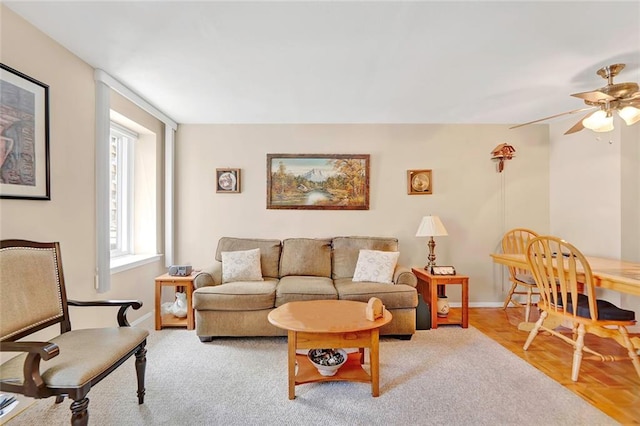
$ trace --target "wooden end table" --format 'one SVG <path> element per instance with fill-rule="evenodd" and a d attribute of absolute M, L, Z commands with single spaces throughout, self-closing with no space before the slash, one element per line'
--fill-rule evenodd
<path fill-rule="evenodd" d="M 189 330 L 195 329 L 195 321 L 192 302 L 192 297 L 194 289 L 194 285 L 195 271 L 190 276 L 172 276 L 167 273 L 155 278 L 155 329 L 160 330 L 164 327 L 185 327 Z M 179 318 L 171 314 L 161 315 L 162 286 L 174 287 L 177 292 L 184 287 L 186 294 L 187 310 L 187 314 L 186 318 Z"/>
<path fill-rule="evenodd" d="M 460 325 L 464 328 L 468 328 L 469 307 L 468 286 L 469 277 L 462 275 L 434 275 L 421 268 L 412 268 L 412 271 L 416 276 L 418 280 L 418 286 L 422 288 L 422 294 L 426 302 L 430 305 L 431 323 L 431 328 L 436 329 L 439 324 L 455 324 Z M 462 304 L 461 309 L 451 308 L 447 317 L 437 317 L 437 297 L 446 295 L 445 286 L 454 284 L 461 285 Z"/>
<path fill-rule="evenodd" d="M 289 302 L 270 312 L 268 318 L 270 323 L 280 328 L 288 330 L 288 378 L 289 400 L 295 399 L 295 385 L 323 381 L 351 381 L 371 383 L 372 396 L 379 397 L 379 328 L 391 321 L 392 314 L 385 309 L 383 318 L 373 321 L 366 320 L 365 313 L 367 303 L 341 300 L 318 300 L 310 301 Z M 331 348 L 341 347 L 351 348 L 358 347 L 360 352 L 348 355 L 348 360 L 337 372 L 334 376 L 322 376 L 305 355 L 296 355 L 296 349 Z M 361 367 L 364 362 L 364 348 L 369 348 L 370 375 Z M 297 361 L 298 367 L 297 374 L 295 367 Z"/>

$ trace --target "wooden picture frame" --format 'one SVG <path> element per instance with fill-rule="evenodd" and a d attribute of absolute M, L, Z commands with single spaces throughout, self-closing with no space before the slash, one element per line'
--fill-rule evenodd
<path fill-rule="evenodd" d="M 370 154 L 267 154 L 267 209 L 345 210 L 369 210 L 369 170 Z"/>
<path fill-rule="evenodd" d="M 216 193 L 241 193 L 241 169 L 237 168 L 216 168 Z"/>
<path fill-rule="evenodd" d="M 13 199 L 50 200 L 49 101 L 49 86 L 26 75 L 0 62 L 0 198 Z"/>
<path fill-rule="evenodd" d="M 432 170 L 428 169 L 421 169 L 417 170 L 407 170 L 407 191 L 408 195 L 430 195 L 434 192 L 432 191 L 433 185 L 432 174 Z"/>

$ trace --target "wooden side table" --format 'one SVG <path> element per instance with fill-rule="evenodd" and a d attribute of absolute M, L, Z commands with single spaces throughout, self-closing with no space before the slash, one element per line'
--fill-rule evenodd
<path fill-rule="evenodd" d="M 155 329 L 160 330 L 164 327 L 185 327 L 189 330 L 195 329 L 195 321 L 193 309 L 192 298 L 194 287 L 195 272 L 188 276 L 172 276 L 166 273 L 155 278 Z M 186 318 L 178 318 L 171 314 L 162 315 L 161 312 L 162 287 L 169 286 L 174 287 L 177 292 L 180 288 L 184 288 L 186 293 L 187 309 L 187 314 Z"/>
<path fill-rule="evenodd" d="M 412 268 L 412 271 L 416 276 L 418 280 L 418 285 L 426 302 L 429 304 L 431 313 L 431 328 L 436 329 L 439 324 L 455 324 L 460 325 L 464 328 L 468 328 L 468 307 L 469 303 L 468 292 L 468 285 L 469 277 L 462 275 L 433 275 L 422 268 Z M 462 301 L 461 309 L 451 308 L 447 317 L 437 317 L 437 299 L 438 295 L 446 295 L 445 286 L 454 284 L 461 285 Z"/>

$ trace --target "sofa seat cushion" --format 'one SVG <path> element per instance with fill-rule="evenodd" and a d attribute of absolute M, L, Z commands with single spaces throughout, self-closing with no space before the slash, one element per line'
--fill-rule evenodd
<path fill-rule="evenodd" d="M 417 292 L 415 288 L 409 285 L 399 284 L 394 285 L 370 282 L 354 282 L 349 278 L 345 278 L 335 280 L 335 286 L 340 300 L 348 300 L 366 302 L 372 297 L 376 297 L 380 299 L 387 309 L 409 309 L 416 308 L 418 303 Z"/>
<path fill-rule="evenodd" d="M 319 300 L 337 300 L 338 296 L 332 280 L 326 277 L 302 276 L 288 276 L 280 279 L 277 288 L 275 306 L 278 307 L 286 303 L 294 301 Z"/>
<path fill-rule="evenodd" d="M 199 288 L 193 292 L 193 303 L 194 309 L 203 310 L 241 311 L 270 309 L 274 307 L 278 279 L 266 278 L 264 281 L 240 281 L 214 286 L 208 286 Z"/>

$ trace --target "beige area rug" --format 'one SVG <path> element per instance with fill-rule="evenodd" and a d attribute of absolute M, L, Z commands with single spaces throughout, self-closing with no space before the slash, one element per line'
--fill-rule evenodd
<path fill-rule="evenodd" d="M 90 424 L 95 425 L 600 425 L 617 424 L 612 419 L 473 328 L 441 327 L 436 330 L 420 331 L 409 341 L 381 338 L 381 396 L 372 398 L 370 384 L 345 382 L 325 382 L 296 386 L 296 400 L 288 400 L 286 373 L 286 338 L 222 338 L 203 345 L 193 332 L 181 329 L 153 331 L 149 340 L 145 405 L 137 405 L 133 359 L 127 362 L 90 392 Z M 68 425 L 70 419 L 69 400 L 55 406 L 53 399 L 40 400 L 9 422 L 10 426 L 39 424 Z"/>

